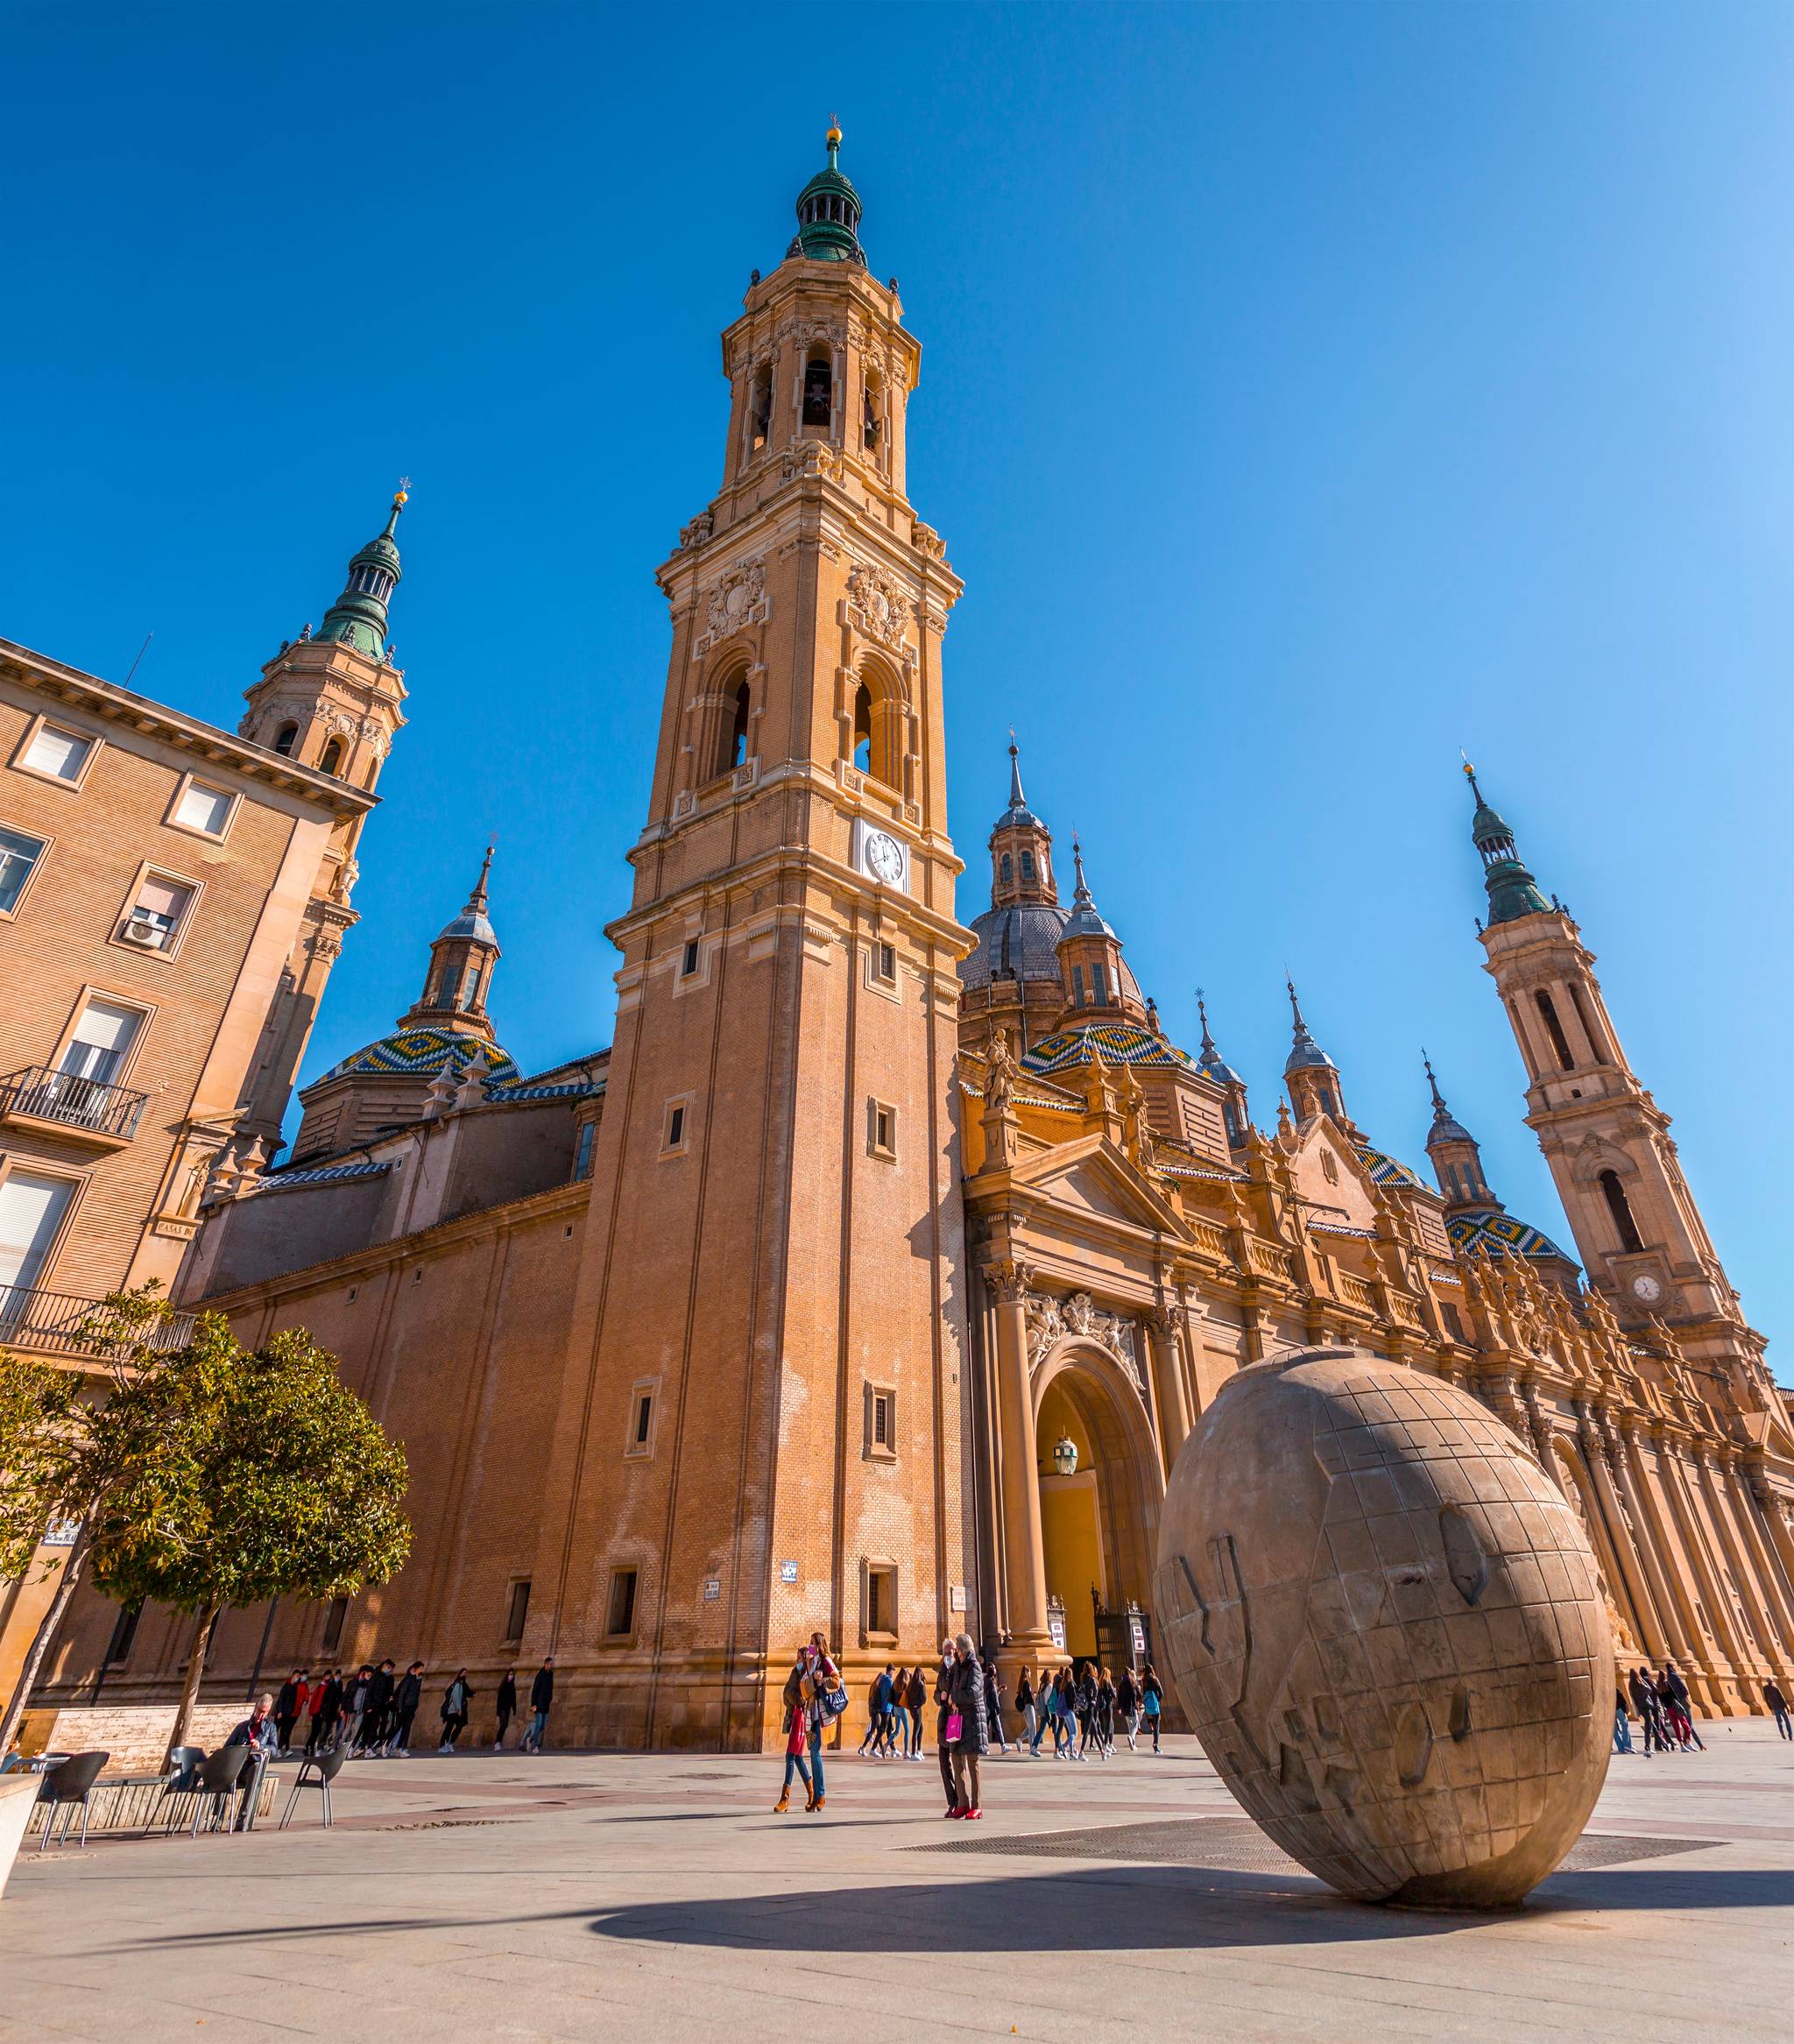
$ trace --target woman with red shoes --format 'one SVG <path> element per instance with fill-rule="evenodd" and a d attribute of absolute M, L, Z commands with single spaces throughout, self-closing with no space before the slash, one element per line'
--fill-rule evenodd
<path fill-rule="evenodd" d="M 953 1659 L 943 1670 L 946 1697 L 942 1728 L 943 1755 L 951 1757 L 955 1803 L 947 1814 L 957 1818 L 976 1820 L 983 1816 L 979 1796 L 979 1761 L 989 1747 L 985 1671 L 970 1635 L 962 1632 L 952 1643 Z"/>

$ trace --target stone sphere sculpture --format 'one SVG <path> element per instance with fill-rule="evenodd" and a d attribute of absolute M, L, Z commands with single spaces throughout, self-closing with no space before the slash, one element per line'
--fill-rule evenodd
<path fill-rule="evenodd" d="M 1471 1395 L 1450 1383 L 1354 1348 L 1298 1352 L 1243 1369 L 1222 1388 L 1179 1453 L 1162 1510 L 1155 1578 L 1155 1612 L 1165 1661 L 1203 1748 L 1240 1802 L 1285 1852 L 1346 1895 L 1361 1900 L 1466 1908 L 1516 1904 L 1557 1864 L 1579 1835 L 1605 1779 L 1612 1729 L 1614 1652 L 1596 1567 L 1578 1516 L 1519 1439 Z"/>

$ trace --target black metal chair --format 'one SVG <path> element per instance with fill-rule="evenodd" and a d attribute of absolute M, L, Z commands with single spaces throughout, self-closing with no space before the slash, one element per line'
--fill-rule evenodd
<path fill-rule="evenodd" d="M 209 1799 L 211 1806 L 211 1828 L 230 1828 L 230 1805 L 251 1751 L 247 1743 L 221 1748 L 203 1761 L 194 1777 L 194 1812 L 190 1836 L 196 1836 Z"/>
<path fill-rule="evenodd" d="M 294 1782 L 279 1828 L 286 1828 L 303 1788 L 314 1787 L 321 1791 L 323 1827 L 328 1828 L 332 1822 L 330 1786 L 349 1758 L 347 1747 L 339 1746 L 325 1753 L 306 1758 L 302 1764 Z"/>
<path fill-rule="evenodd" d="M 44 1775 L 38 1800 L 49 1807 L 38 1850 L 41 1854 L 55 1825 L 58 1807 L 63 1808 L 62 1835 L 58 1847 L 65 1841 L 77 1805 L 81 1811 L 81 1846 L 84 1849 L 88 1828 L 90 1792 L 110 1757 L 107 1750 L 74 1754 Z"/>
<path fill-rule="evenodd" d="M 145 1818 L 143 1834 L 145 1837 L 159 1818 L 162 1821 L 165 1832 L 172 1829 L 180 1815 L 174 1807 L 174 1798 L 194 1793 L 199 1771 L 206 1758 L 203 1747 L 182 1746 L 174 1748 L 164 1773 L 161 1796 Z"/>

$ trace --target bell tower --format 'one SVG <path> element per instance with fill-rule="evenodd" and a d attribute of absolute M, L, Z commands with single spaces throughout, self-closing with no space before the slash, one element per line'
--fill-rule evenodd
<path fill-rule="evenodd" d="M 731 395 L 720 490 L 657 573 L 671 609 L 672 653 L 630 909 L 608 929 L 620 953 L 616 1030 L 593 1172 L 549 1496 L 571 1500 L 539 1558 L 528 1644 L 553 1652 L 594 1736 L 652 1744 L 758 1745 L 796 1646 L 821 1630 L 850 1669 L 966 1623 L 959 1467 L 966 1413 L 962 1211 L 950 1079 L 957 1046 L 957 962 L 971 946 L 953 910 L 957 860 L 947 834 L 941 640 L 961 584 L 904 494 L 906 414 L 920 362 L 895 287 L 870 275 L 858 239 L 861 207 L 830 131 L 826 165 L 798 197 L 798 232 L 780 266 L 753 281 L 721 345 Z"/>
<path fill-rule="evenodd" d="M 1519 854 L 1513 831 L 1481 794 L 1473 767 L 1464 770 L 1476 804 L 1471 833 L 1483 863 L 1489 911 L 1480 938 L 1527 1069 L 1527 1124 L 1536 1132 L 1589 1279 L 1628 1331 L 1660 1319 L 1676 1329 L 1685 1354 L 1736 1364 L 1734 1384 L 1748 1410 L 1761 1408 L 1768 1381 L 1762 1361 L 1765 1339 L 1748 1326 L 1681 1169 L 1670 1120 L 1628 1065 L 1577 925 L 1556 899 L 1547 902 Z"/>
<path fill-rule="evenodd" d="M 307 623 L 296 640 L 286 641 L 244 697 L 249 707 L 237 732 L 250 741 L 361 789 L 373 790 L 403 717 L 406 690 L 385 637 L 390 599 L 402 575 L 395 531 L 409 491 L 401 482 L 382 531 L 351 557 L 343 590 L 315 635 Z M 281 1147 L 280 1127 L 324 989 L 345 935 L 357 919 L 350 900 L 358 872 L 356 852 L 364 817 L 357 816 L 332 832 L 257 1050 L 236 1130 L 240 1142 L 259 1139 L 267 1159 Z"/>

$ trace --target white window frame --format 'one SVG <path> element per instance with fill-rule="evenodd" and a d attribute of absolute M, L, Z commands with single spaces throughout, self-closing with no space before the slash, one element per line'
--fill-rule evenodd
<path fill-rule="evenodd" d="M 146 859 L 139 865 L 115 917 L 108 942 L 133 956 L 169 963 L 177 958 L 194 922 L 205 884 L 202 881 Z M 153 878 L 188 890 L 190 899 L 171 933 L 169 942 L 159 947 L 139 945 L 121 935 L 131 918 L 145 881 Z"/>
<path fill-rule="evenodd" d="M 624 1453 L 625 1459 L 653 1460 L 658 1426 L 661 1379 L 658 1376 L 636 1380 L 632 1386 L 628 1405 Z M 646 1440 L 638 1439 L 640 1409 L 643 1399 L 649 1401 L 648 1425 Z"/>
<path fill-rule="evenodd" d="M 232 789 L 218 782 L 204 780 L 190 771 L 180 778 L 164 819 L 166 827 L 209 843 L 222 843 L 227 840 L 243 801 L 243 791 Z M 203 790 L 226 796 L 227 805 L 222 826 L 215 831 L 203 830 L 180 818 L 179 810 L 189 790 L 196 785 Z"/>
<path fill-rule="evenodd" d="M 48 1163 L 34 1156 L 0 1151 L 0 1185 L 4 1185 L 14 1170 L 67 1183 L 72 1190 L 60 1223 L 46 1248 L 31 1289 L 48 1291 L 54 1288 L 49 1283 L 60 1257 L 67 1245 L 92 1172 L 69 1167 L 60 1159 Z"/>
<path fill-rule="evenodd" d="M 681 1156 L 689 1153 L 696 1095 L 688 1093 L 667 1099 L 663 1104 L 659 1155 L 663 1157 Z M 681 1114 L 680 1128 L 676 1140 L 673 1138 L 672 1130 L 675 1111 Z"/>
<path fill-rule="evenodd" d="M 46 1061 L 50 1068 L 60 1071 L 62 1059 L 74 1040 L 81 1019 L 93 1001 L 112 1006 L 135 1013 L 139 1019 L 115 1077 L 100 1083 L 125 1087 L 140 1056 L 159 1006 L 138 995 L 117 993 L 91 983 L 81 987 L 69 1011 L 52 1056 Z"/>
<path fill-rule="evenodd" d="M 0 922 L 14 921 L 23 913 L 32 890 L 47 862 L 55 840 L 52 835 L 13 823 L 0 817 L 0 828 L 39 843 L 41 849 L 34 859 L 16 902 L 11 909 L 0 908 Z"/>
<path fill-rule="evenodd" d="M 81 790 L 106 741 L 101 733 L 88 730 L 77 720 L 59 718 L 40 712 L 28 722 L 10 761 L 12 769 L 46 784 L 73 793 Z M 45 725 L 87 739 L 88 747 L 77 774 L 73 779 L 49 772 L 27 763 L 25 755 Z"/>

